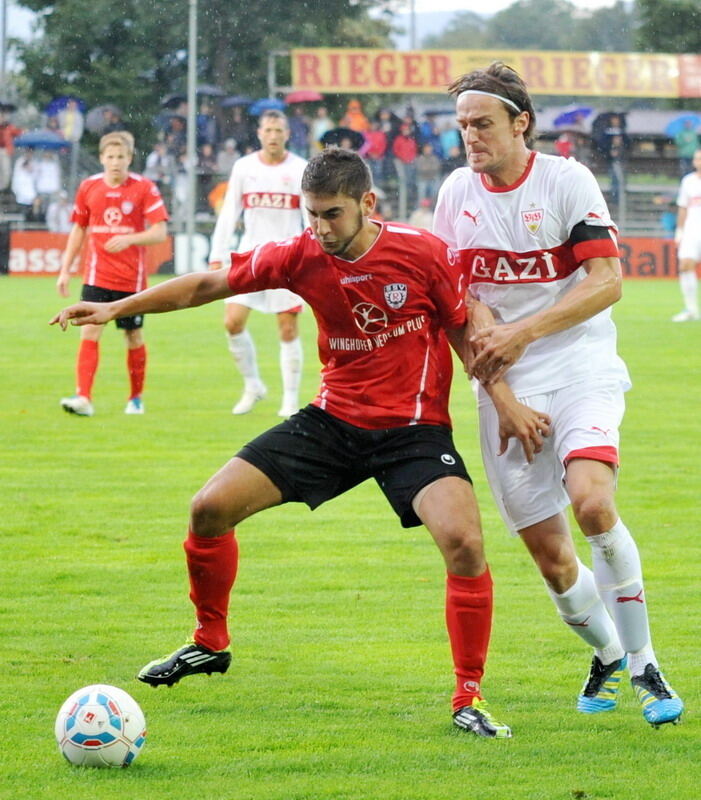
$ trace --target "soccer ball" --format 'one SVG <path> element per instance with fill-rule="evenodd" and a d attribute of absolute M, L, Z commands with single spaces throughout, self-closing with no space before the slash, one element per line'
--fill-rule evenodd
<path fill-rule="evenodd" d="M 143 747 L 146 735 L 145 718 L 137 702 L 126 692 L 114 686 L 98 684 L 84 687 L 73 693 L 64 703 L 58 713 L 55 724 L 55 732 L 59 750 L 68 761 L 75 765 L 98 767 L 122 767 L 131 764 Z"/>

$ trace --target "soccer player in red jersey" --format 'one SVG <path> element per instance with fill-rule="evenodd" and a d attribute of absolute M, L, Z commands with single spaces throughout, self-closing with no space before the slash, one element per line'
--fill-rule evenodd
<path fill-rule="evenodd" d="M 59 295 L 67 297 L 69 292 L 70 267 L 87 239 L 86 264 L 81 299 L 94 302 L 111 302 L 146 288 L 145 246 L 165 241 L 167 234 L 167 211 L 157 187 L 150 180 L 128 170 L 133 157 L 134 141 L 132 135 L 126 131 L 110 132 L 101 138 L 99 146 L 100 161 L 105 171 L 89 177 L 79 185 L 71 218 L 73 224 L 62 259 L 57 284 Z M 82 328 L 76 368 L 76 394 L 61 400 L 61 406 L 68 412 L 82 416 L 93 416 L 92 388 L 99 361 L 99 342 L 104 325 L 87 325 Z M 127 351 L 127 364 L 130 381 L 130 394 L 125 410 L 126 414 L 141 414 L 145 411 L 142 398 L 146 364 L 146 349 L 142 335 L 143 317 L 137 314 L 117 320 L 116 326 L 125 332 Z"/>
<path fill-rule="evenodd" d="M 231 269 L 181 276 L 146 291 L 109 304 L 80 303 L 57 313 L 51 324 L 102 324 L 120 317 L 197 306 L 236 293 L 288 286 L 310 304 L 318 324 L 318 350 L 323 367 L 320 390 L 313 402 L 248 444 L 213 476 L 193 500 L 185 549 L 197 622 L 193 642 L 145 666 L 137 677 L 151 685 L 170 685 L 193 673 L 225 672 L 231 660 L 227 616 L 229 596 L 235 580 L 238 558 L 233 526 L 262 510 L 287 502 L 304 502 L 312 508 L 374 477 L 405 528 L 425 524 L 443 555 L 447 570 L 446 618 L 457 680 L 452 704 L 455 725 L 483 737 L 510 737 L 510 728 L 491 717 L 480 690 L 491 629 L 492 579 L 485 559 L 478 508 L 467 471 L 453 443 L 448 408 L 452 363 L 448 340 L 462 354 L 466 327 L 464 289 L 456 260 L 443 242 L 426 231 L 370 219 L 375 202 L 369 170 L 357 153 L 332 148 L 314 156 L 304 171 L 302 190 L 311 225 L 302 235 L 231 256 Z M 536 429 L 547 429 L 547 418 L 515 403 L 512 396 L 502 398 L 531 425 L 520 441 L 530 451 L 543 445 Z"/>

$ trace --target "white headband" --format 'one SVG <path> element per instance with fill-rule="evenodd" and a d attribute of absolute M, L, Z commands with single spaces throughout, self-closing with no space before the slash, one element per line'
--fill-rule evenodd
<path fill-rule="evenodd" d="M 523 110 L 519 108 L 515 102 L 503 96 L 493 93 L 479 90 L 469 89 L 461 92 L 456 98 L 456 102 L 466 95 L 481 95 L 491 97 L 497 99 L 510 106 L 518 113 L 522 113 Z"/>

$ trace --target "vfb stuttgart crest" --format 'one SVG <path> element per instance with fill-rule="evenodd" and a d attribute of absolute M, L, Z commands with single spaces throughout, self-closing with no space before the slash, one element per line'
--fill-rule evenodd
<path fill-rule="evenodd" d="M 544 214 L 544 209 L 531 209 L 526 211 L 522 211 L 521 214 L 524 224 L 530 233 L 535 234 L 539 229 L 543 220 Z"/>
<path fill-rule="evenodd" d="M 407 298 L 407 288 L 406 284 L 396 283 L 384 285 L 384 295 L 387 305 L 394 310 L 401 308 L 404 304 Z"/>

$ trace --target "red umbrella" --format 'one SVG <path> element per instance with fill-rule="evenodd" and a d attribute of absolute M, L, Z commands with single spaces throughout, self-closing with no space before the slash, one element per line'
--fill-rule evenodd
<path fill-rule="evenodd" d="M 297 90 L 286 95 L 285 100 L 288 104 L 322 101 L 325 97 L 318 92 L 309 90 Z"/>

